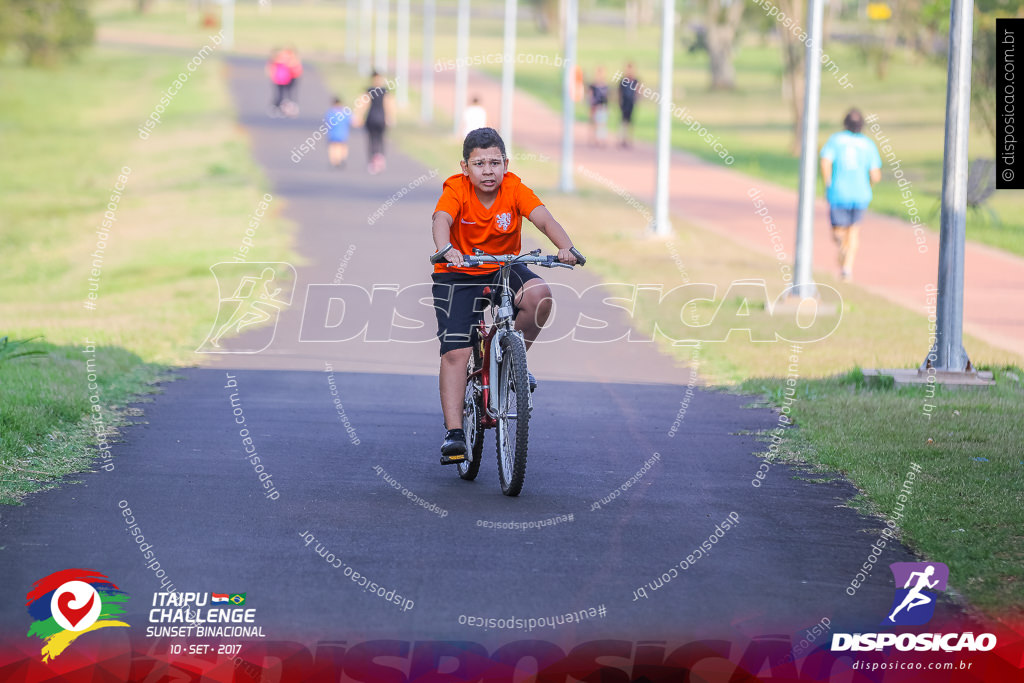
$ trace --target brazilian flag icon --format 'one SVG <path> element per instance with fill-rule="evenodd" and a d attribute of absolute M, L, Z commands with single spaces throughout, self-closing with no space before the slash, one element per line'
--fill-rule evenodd
<path fill-rule="evenodd" d="M 239 606 L 244 605 L 246 601 L 246 593 L 242 593 L 240 594 L 231 594 L 229 597 L 229 602 L 234 605 Z"/>

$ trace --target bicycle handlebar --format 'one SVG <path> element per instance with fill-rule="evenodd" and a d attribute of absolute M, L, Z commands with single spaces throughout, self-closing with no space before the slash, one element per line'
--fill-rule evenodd
<path fill-rule="evenodd" d="M 430 257 L 429 261 L 433 265 L 444 262 L 446 260 L 445 255 L 452 247 L 450 243 L 447 247 L 438 251 Z"/>
<path fill-rule="evenodd" d="M 561 267 L 572 269 L 573 265 L 563 263 L 557 260 L 557 255 L 540 255 L 540 249 L 521 255 L 503 255 L 497 256 L 480 253 L 469 255 L 464 255 L 463 262 L 463 267 L 475 267 L 487 263 L 499 263 L 503 264 L 511 262 L 529 264 L 550 268 Z M 446 261 L 445 255 L 451 246 L 436 253 L 430 257 L 430 262 L 435 265 Z M 569 250 L 577 258 L 577 265 L 584 266 L 587 260 L 574 246 Z M 449 268 L 455 264 L 448 264 Z"/>

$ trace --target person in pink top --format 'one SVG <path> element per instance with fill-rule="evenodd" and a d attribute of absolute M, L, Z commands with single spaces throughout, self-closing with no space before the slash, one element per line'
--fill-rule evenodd
<path fill-rule="evenodd" d="M 274 87 L 274 97 L 270 112 L 270 116 L 282 116 L 285 112 L 283 106 L 286 101 L 293 78 L 292 69 L 285 50 L 274 49 L 267 63 L 265 71 Z"/>

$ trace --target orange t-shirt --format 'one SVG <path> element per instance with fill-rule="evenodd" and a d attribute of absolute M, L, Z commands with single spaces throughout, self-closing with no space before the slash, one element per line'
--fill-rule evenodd
<path fill-rule="evenodd" d="M 496 197 L 489 210 L 482 205 L 469 178 L 461 173 L 450 177 L 443 183 L 443 191 L 434 211 L 444 211 L 453 217 L 450 235 L 451 245 L 465 255 L 471 255 L 475 247 L 490 255 L 520 254 L 522 217 L 527 217 L 542 203 L 531 189 L 524 185 L 519 177 L 508 171 L 504 176 Z M 498 268 L 498 264 L 488 264 L 473 268 L 449 268 L 443 263 L 435 265 L 434 273 L 455 272 L 478 274 L 492 272 Z"/>

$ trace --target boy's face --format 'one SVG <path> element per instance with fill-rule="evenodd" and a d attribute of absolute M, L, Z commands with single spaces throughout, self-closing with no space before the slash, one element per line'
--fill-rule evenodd
<path fill-rule="evenodd" d="M 489 194 L 497 191 L 507 170 L 508 160 L 504 159 L 498 146 L 488 148 L 474 148 L 470 154 L 468 161 L 461 161 L 463 173 L 468 176 L 472 184 L 477 191 L 484 194 Z"/>

